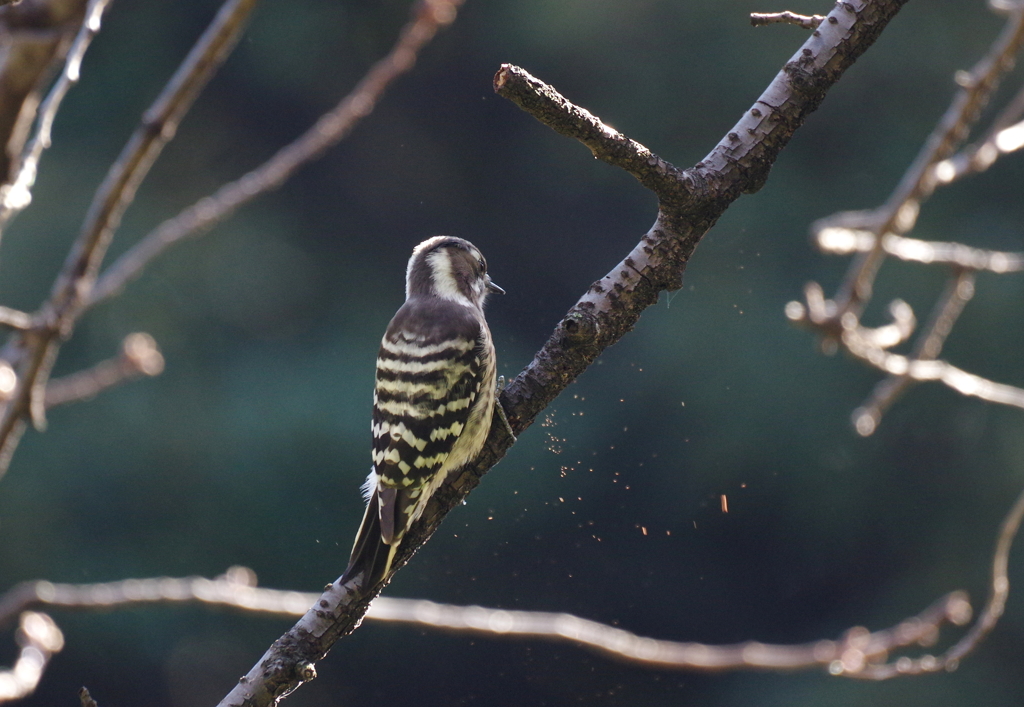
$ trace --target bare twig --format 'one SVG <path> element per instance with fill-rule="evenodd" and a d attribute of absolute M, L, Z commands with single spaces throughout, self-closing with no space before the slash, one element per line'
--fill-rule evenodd
<path fill-rule="evenodd" d="M 80 707 L 98 707 L 97 703 L 92 697 L 88 689 L 83 686 L 79 691 Z"/>
<path fill-rule="evenodd" d="M 90 43 L 99 30 L 102 16 L 111 0 L 90 0 L 83 22 L 65 60 L 63 70 L 44 101 L 39 108 L 35 134 L 24 150 L 18 162 L 18 173 L 13 181 L 0 187 L 0 233 L 11 219 L 31 202 L 31 190 L 35 182 L 39 161 L 44 150 L 50 147 L 52 126 L 61 103 L 71 86 L 79 80 L 81 63 Z"/>
<path fill-rule="evenodd" d="M 1024 253 L 995 251 L 970 247 L 959 243 L 927 241 L 890 234 L 882 238 L 882 249 L 886 254 L 901 260 L 926 264 L 938 264 L 976 271 L 987 271 L 997 274 L 1024 272 Z M 874 248 L 875 235 L 870 231 L 838 226 L 829 226 L 815 232 L 815 240 L 823 252 L 840 255 L 858 252 L 868 252 Z"/>
<path fill-rule="evenodd" d="M 919 614 L 877 633 L 860 627 L 850 629 L 838 640 L 823 640 L 797 645 L 776 645 L 753 642 L 724 646 L 648 638 L 614 627 L 570 615 L 447 605 L 421 600 L 376 598 L 365 618 L 495 635 L 520 635 L 567 641 L 599 650 L 608 655 L 653 666 L 698 670 L 743 669 L 787 670 L 825 666 L 832 675 L 869 680 L 883 680 L 906 675 L 953 670 L 965 656 L 974 650 L 992 629 L 1004 611 L 1009 592 L 1008 556 L 1024 515 L 1024 492 L 1020 494 L 1001 525 L 993 559 L 989 601 L 969 631 L 941 655 L 891 657 L 893 650 L 934 643 L 943 624 L 965 625 L 973 614 L 965 592 L 952 592 Z M 217 579 L 179 578 L 128 579 L 112 583 L 77 585 L 39 581 L 22 583 L 0 597 L 0 627 L 20 616 L 19 643 L 23 650 L 13 671 L 0 672 L 0 702 L 25 696 L 34 690 L 50 655 L 63 648 L 63 636 L 51 619 L 34 608 L 93 610 L 144 604 L 195 603 L 228 607 L 249 613 L 300 616 L 313 601 L 322 610 L 322 594 L 257 588 L 255 574 L 246 567 L 233 567 Z M 308 663 L 306 675 L 315 669 Z"/>
<path fill-rule="evenodd" d="M 17 632 L 17 642 L 20 648 L 18 656 L 11 669 L 0 670 L 0 703 L 21 699 L 34 692 L 42 676 L 51 656 L 62 649 L 64 641 L 63 636 L 54 622 L 45 614 L 25 610 L 20 616 L 19 628 Z"/>
<path fill-rule="evenodd" d="M 955 322 L 974 293 L 975 272 L 964 269 L 949 279 L 945 291 L 936 304 L 930 321 L 921 333 L 910 357 L 910 361 L 931 361 L 937 358 Z M 908 375 L 891 375 L 877 384 L 868 402 L 853 412 L 853 424 L 860 435 L 867 436 L 873 433 L 885 411 L 914 380 Z M 869 342 L 869 346 L 880 348 L 887 347 Z M 855 330 L 851 336 L 860 335 Z"/>
<path fill-rule="evenodd" d="M 164 370 L 164 359 L 155 341 L 150 335 L 143 333 L 134 333 L 124 339 L 120 355 L 87 369 L 49 382 L 45 394 L 45 404 L 48 409 L 61 405 L 91 399 L 104 390 L 141 377 L 158 375 Z"/>
<path fill-rule="evenodd" d="M 233 182 L 227 184 L 157 227 L 106 269 L 90 295 L 89 306 L 121 292 L 128 282 L 138 277 L 150 262 L 174 244 L 204 231 L 229 216 L 242 205 L 263 194 L 279 187 L 303 165 L 317 158 L 347 135 L 358 121 L 370 113 L 384 92 L 395 79 L 412 68 L 418 54 L 439 29 L 452 21 L 463 0 L 418 0 L 414 10 L 414 18 L 405 27 L 388 55 L 376 63 L 350 93 L 334 108 L 322 116 L 311 128 L 292 143 L 282 148 L 265 163 Z"/>
<path fill-rule="evenodd" d="M 27 330 L 33 326 L 32 316 L 26 313 L 3 306 L 0 306 L 0 325 L 2 325 L 17 330 Z"/>
<path fill-rule="evenodd" d="M 1010 586 L 1007 572 L 1010 550 L 1024 516 L 1024 492 L 1021 492 L 1002 523 L 997 539 L 991 574 L 990 595 L 985 607 L 971 628 L 959 641 L 939 656 L 924 656 L 915 660 L 903 656 L 894 662 L 871 666 L 862 673 L 865 679 L 881 680 L 904 675 L 955 669 L 966 655 L 973 651 L 994 627 L 1004 612 Z"/>
<path fill-rule="evenodd" d="M 116 582 L 80 585 L 53 583 L 46 581 L 30 581 L 17 585 L 0 598 L 0 627 L 8 625 L 21 613 L 37 608 L 91 610 L 140 605 L 191 603 L 234 608 L 248 612 L 286 616 L 300 615 L 310 607 L 319 595 L 292 591 L 257 588 L 255 573 L 249 568 L 236 566 L 228 569 L 225 574 L 211 580 L 204 577 L 131 579 Z"/>
<path fill-rule="evenodd" d="M 164 90 L 144 116 L 142 123 L 132 136 L 95 195 L 81 232 L 71 250 L 37 321 L 37 326 L 21 335 L 7 347 L 8 359 L 17 373 L 17 387 L 0 412 L 0 477 L 5 472 L 25 425 L 24 419 L 27 415 L 39 429 L 45 426 L 45 391 L 50 371 L 57 355 L 61 341 L 70 335 L 93 285 L 100 263 L 123 213 L 134 197 L 136 189 L 162 148 L 173 136 L 178 124 L 198 93 L 235 44 L 256 0 L 227 0 Z"/>
<path fill-rule="evenodd" d="M 1020 121 L 1024 113 L 1024 86 L 1002 110 L 993 122 L 985 136 L 976 142 L 964 148 L 957 154 L 934 165 L 933 176 L 937 184 L 949 184 L 964 177 L 987 170 L 999 157 L 1016 151 L 1024 146 L 1024 122 Z"/>
<path fill-rule="evenodd" d="M 146 112 L 140 124 L 112 166 L 94 198 L 79 237 L 67 259 L 64 270 L 55 287 L 54 306 L 60 307 L 69 300 L 79 303 L 92 287 L 102 258 L 124 211 L 134 198 L 136 190 L 162 149 L 175 135 L 178 125 L 200 92 L 234 47 L 257 0 L 227 0 L 158 98 Z"/>
<path fill-rule="evenodd" d="M 773 24 L 791 24 L 806 29 L 815 29 L 825 20 L 825 16 L 817 15 L 807 16 L 794 13 L 790 11 L 784 11 L 773 13 L 750 13 L 751 25 L 755 27 Z"/>
<path fill-rule="evenodd" d="M 865 343 L 851 330 L 843 339 L 849 352 L 882 371 L 896 377 L 904 377 L 916 382 L 939 381 L 965 396 L 977 397 L 983 400 L 1024 409 L 1024 389 L 995 382 L 967 372 L 941 360 L 923 360 L 892 353 Z M 881 410 L 872 411 L 866 408 L 860 408 L 852 415 L 859 433 L 866 436 L 872 433 L 881 414 Z M 887 402 L 891 404 L 892 393 L 887 393 Z"/>

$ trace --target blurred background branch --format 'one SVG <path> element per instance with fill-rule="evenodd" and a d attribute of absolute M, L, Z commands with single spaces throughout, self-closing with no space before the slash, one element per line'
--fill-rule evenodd
<path fill-rule="evenodd" d="M 113 358 L 99 363 L 89 369 L 48 381 L 44 400 L 47 408 L 90 399 L 107 389 L 141 377 L 159 375 L 164 370 L 164 359 L 153 337 L 144 333 L 134 333 L 127 336 L 123 341 L 120 354 Z"/>
<path fill-rule="evenodd" d="M 232 49 L 256 0 L 228 0 L 164 90 L 151 107 L 111 168 L 96 194 L 79 236 L 73 245 L 55 282 L 50 299 L 43 303 L 35 319 L 37 325 L 27 332 L 16 332 L 0 354 L 16 375 L 16 388 L 0 406 L 0 478 L 5 473 L 29 417 L 38 430 L 45 427 L 45 393 L 51 368 L 55 363 L 61 343 L 69 337 L 83 309 L 83 303 L 94 283 L 97 270 L 125 210 L 133 200 L 138 186 L 167 142 L 174 136 L 178 125 L 202 88 Z M 56 106 L 71 80 L 77 79 L 82 53 L 97 30 L 105 2 L 94 0 L 77 44 L 81 49 L 67 55 L 67 66 L 47 106 Z M 41 115 L 39 146 L 48 143 L 49 124 L 54 119 L 51 113 Z M 29 202 L 28 196 L 16 200 L 23 205 Z M 27 169 L 34 174 L 35 166 L 31 163 Z M 26 193 L 34 177 L 24 187 Z"/>
<path fill-rule="evenodd" d="M 137 243 L 106 270 L 89 295 L 89 306 L 121 292 L 127 283 L 141 274 L 146 265 L 171 246 L 186 238 L 199 234 L 230 215 L 242 205 L 280 186 L 305 164 L 316 159 L 348 134 L 357 122 L 368 115 L 394 80 L 412 68 L 420 51 L 439 29 L 453 21 L 461 0 L 419 0 L 414 4 L 413 19 L 403 29 L 389 53 L 371 68 L 353 90 L 296 140 L 281 148 L 268 161 L 234 181 L 230 182 L 159 226 Z"/>
<path fill-rule="evenodd" d="M 808 325 L 823 335 L 823 351 L 834 352 L 837 346 L 890 375 L 876 386 L 869 399 L 852 413 L 853 426 L 862 437 L 874 434 L 885 411 L 914 383 L 937 379 L 964 395 L 975 395 L 987 401 L 1024 408 L 1024 389 L 971 375 L 939 359 L 945 341 L 974 291 L 976 272 L 985 271 L 1000 274 L 1024 271 L 1024 253 L 993 252 L 957 243 L 935 243 L 904 237 L 916 225 L 921 206 L 938 187 L 949 185 L 966 176 L 987 170 L 998 158 L 1024 147 L 1024 89 L 1017 92 L 996 116 L 986 134 L 977 142 L 958 151 L 982 116 L 982 111 L 1000 84 L 1001 77 L 1012 69 L 1024 38 L 1024 2 L 996 8 L 1008 16 L 1002 33 L 970 72 L 959 72 L 956 79 L 961 89 L 885 204 L 871 211 L 843 212 L 813 223 L 812 236 L 819 248 L 826 253 L 857 254 L 835 298 L 826 300 L 815 282 L 808 285 L 805 303 L 793 301 L 785 307 L 790 321 Z M 880 345 L 862 334 L 861 315 L 871 299 L 880 267 L 887 256 L 918 263 L 945 265 L 950 269 L 943 295 L 939 297 L 928 325 L 920 331 L 909 357 L 886 351 L 911 335 Z M 893 305 L 910 313 L 909 306 L 900 301 Z"/>
<path fill-rule="evenodd" d="M 60 652 L 64 643 L 63 635 L 57 626 L 47 614 L 31 611 L 20 612 L 16 640 L 19 650 L 13 666 L 9 669 L 0 669 L 0 703 L 24 699 L 35 691 L 53 654 Z"/>
<path fill-rule="evenodd" d="M 877 677 L 894 651 L 916 645 L 934 646 L 943 624 L 963 625 L 971 619 L 971 607 L 964 592 L 954 592 L 894 627 L 873 633 L 861 627 L 849 628 L 839 640 L 818 640 L 803 645 L 776 645 L 750 641 L 737 645 L 723 646 L 655 639 L 569 614 L 450 605 L 423 600 L 377 597 L 365 616 L 369 620 L 498 637 L 520 636 L 568 642 L 583 647 L 592 648 L 610 657 L 654 667 L 701 671 L 748 669 L 784 671 L 825 667 L 830 674 L 856 678 Z M 36 610 L 103 611 L 138 606 L 192 604 L 233 609 L 243 613 L 276 616 L 300 616 L 319 598 L 319 594 L 257 587 L 255 573 L 247 567 L 233 567 L 217 578 L 133 578 L 110 583 L 78 585 L 35 581 L 23 583 L 0 597 L 0 627 L 8 626 L 20 615 L 22 623 Z M 916 659 L 902 657 L 891 662 L 902 666 L 894 675 L 947 669 L 947 665 L 931 655 Z M 910 667 L 917 663 L 928 667 L 924 670 Z"/>

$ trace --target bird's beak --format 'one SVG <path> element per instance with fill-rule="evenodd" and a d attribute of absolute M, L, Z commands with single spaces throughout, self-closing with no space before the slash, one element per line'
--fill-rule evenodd
<path fill-rule="evenodd" d="M 505 294 L 505 290 L 490 280 L 488 276 L 486 286 L 488 291 L 493 293 L 500 294 Z"/>

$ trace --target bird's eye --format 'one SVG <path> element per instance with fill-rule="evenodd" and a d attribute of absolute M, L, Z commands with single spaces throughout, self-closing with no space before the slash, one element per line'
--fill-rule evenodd
<path fill-rule="evenodd" d="M 482 272 L 486 272 L 487 269 L 485 261 L 482 259 L 478 259 L 478 263 Z"/>

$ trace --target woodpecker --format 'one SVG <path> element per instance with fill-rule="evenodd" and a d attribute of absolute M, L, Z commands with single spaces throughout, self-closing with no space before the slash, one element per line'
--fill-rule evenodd
<path fill-rule="evenodd" d="M 505 292 L 491 281 L 483 254 L 467 240 L 438 235 L 415 246 L 406 271 L 406 300 L 388 325 L 377 357 L 372 426 L 372 469 L 362 489 L 367 506 L 342 582 L 363 571 L 362 587 L 368 590 L 387 576 L 400 543 L 411 525 L 422 515 L 431 496 L 448 476 L 477 457 L 489 432 L 495 400 L 496 376 L 495 351 L 482 307 L 488 294 Z"/>

